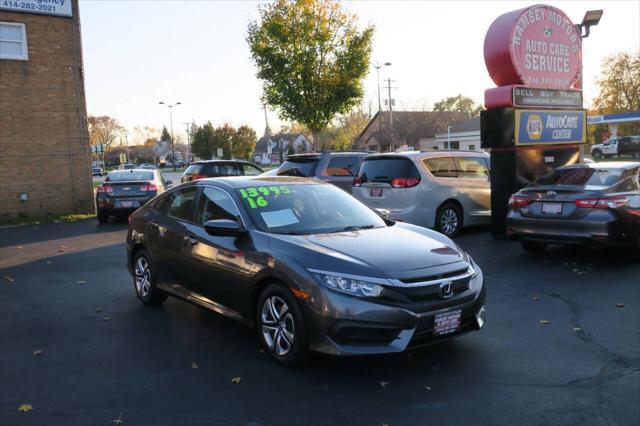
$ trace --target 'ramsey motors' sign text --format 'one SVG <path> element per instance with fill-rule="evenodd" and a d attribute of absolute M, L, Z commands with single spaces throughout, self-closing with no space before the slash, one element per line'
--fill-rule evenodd
<path fill-rule="evenodd" d="M 536 110 L 515 110 L 515 145 L 545 145 L 573 143 L 585 143 L 586 127 L 586 116 L 585 111 Z"/>
<path fill-rule="evenodd" d="M 576 90 L 561 90 L 539 89 L 521 86 L 513 86 L 513 96 L 512 105 L 523 107 L 547 107 L 570 108 L 582 108 L 583 102 L 582 91 Z"/>
<path fill-rule="evenodd" d="M 72 17 L 73 14 L 71 0 L 0 0 L 0 10 L 7 10 L 17 12 L 23 12 L 40 14 Z"/>
<path fill-rule="evenodd" d="M 492 23 L 485 38 L 484 50 L 485 62 L 490 75 L 498 86 L 521 84 L 531 87 L 551 89 L 581 89 L 582 55 L 582 40 L 577 28 L 561 10 L 547 5 L 537 5 L 503 14 Z"/>

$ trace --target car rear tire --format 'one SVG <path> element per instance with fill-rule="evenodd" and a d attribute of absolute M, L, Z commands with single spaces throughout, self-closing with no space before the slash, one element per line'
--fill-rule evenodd
<path fill-rule="evenodd" d="M 101 210 L 98 210 L 97 213 L 97 219 L 99 223 L 107 223 L 109 219 L 109 214 Z"/>
<path fill-rule="evenodd" d="M 263 291 L 258 300 L 255 317 L 259 338 L 266 351 L 276 363 L 289 367 L 300 365 L 310 360 L 310 354 L 307 327 L 304 316 L 297 301 L 287 287 L 280 283 L 275 283 L 270 285 Z"/>
<path fill-rule="evenodd" d="M 536 254 L 540 254 L 545 252 L 547 248 L 548 245 L 546 243 L 531 241 L 521 241 L 521 245 L 524 250 L 529 253 Z"/>
<path fill-rule="evenodd" d="M 459 234 L 461 228 L 463 223 L 463 215 L 461 209 L 455 204 L 450 202 L 442 205 L 438 210 L 436 216 L 436 229 L 441 233 L 451 238 Z"/>
<path fill-rule="evenodd" d="M 148 252 L 143 249 L 136 251 L 133 260 L 133 279 L 134 289 L 139 300 L 146 305 L 157 305 L 162 303 L 167 298 L 167 294 L 156 287 L 157 279 L 156 274 L 153 270 L 151 259 Z"/>

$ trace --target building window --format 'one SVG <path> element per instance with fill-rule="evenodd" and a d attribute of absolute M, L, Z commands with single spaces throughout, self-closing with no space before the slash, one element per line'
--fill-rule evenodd
<path fill-rule="evenodd" d="M 474 151 L 476 150 L 476 146 L 474 144 L 470 144 L 468 148 L 468 150 Z"/>
<path fill-rule="evenodd" d="M 21 23 L 5 22 L 0 22 L 0 59 L 28 60 L 27 42 L 26 35 L 25 25 Z"/>

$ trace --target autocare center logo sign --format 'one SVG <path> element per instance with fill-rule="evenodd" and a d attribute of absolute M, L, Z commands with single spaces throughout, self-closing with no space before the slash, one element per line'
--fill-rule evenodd
<path fill-rule="evenodd" d="M 516 126 L 515 131 L 515 145 L 547 144 L 570 143 L 585 143 L 586 123 L 584 111 L 540 110 L 515 110 L 515 117 Z"/>

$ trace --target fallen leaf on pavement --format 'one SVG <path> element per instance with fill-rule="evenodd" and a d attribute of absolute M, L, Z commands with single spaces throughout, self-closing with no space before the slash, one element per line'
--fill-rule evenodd
<path fill-rule="evenodd" d="M 104 317 L 103 320 L 106 321 L 110 321 L 111 319 L 111 317 Z"/>
<path fill-rule="evenodd" d="M 78 280 L 77 283 L 80 284 L 86 284 L 86 281 L 82 280 Z"/>
<path fill-rule="evenodd" d="M 424 387 L 427 391 L 431 391 L 431 387 L 427 386 Z"/>
<path fill-rule="evenodd" d="M 25 413 L 30 411 L 33 409 L 32 405 L 28 404 L 23 404 L 19 407 L 18 411 L 22 412 L 26 412 Z"/>
<path fill-rule="evenodd" d="M 391 384 L 388 382 L 384 381 L 380 381 L 379 384 L 381 388 L 385 389 Z"/>
<path fill-rule="evenodd" d="M 15 281 L 12 277 L 8 276 L 4 276 L 4 279 L 10 283 L 13 283 Z"/>
<path fill-rule="evenodd" d="M 618 303 L 617 302 L 616 307 L 621 308 L 625 307 L 624 306 L 624 304 L 622 303 Z"/>
<path fill-rule="evenodd" d="M 102 308 L 98 308 L 100 307 L 96 308 L 95 312 L 98 313 L 100 313 L 102 310 Z"/>
<path fill-rule="evenodd" d="M 539 297 L 534 297 L 531 299 L 535 302 L 538 302 L 539 301 Z"/>
<path fill-rule="evenodd" d="M 17 246 L 17 249 L 23 249 L 23 246 Z"/>
<path fill-rule="evenodd" d="M 240 384 L 241 380 L 242 380 L 241 377 L 236 377 L 232 378 L 231 382 L 234 384 Z"/>
<path fill-rule="evenodd" d="M 191 368 L 194 369 L 198 369 L 199 367 L 197 363 L 196 362 L 192 362 L 192 364 Z"/>
<path fill-rule="evenodd" d="M 580 331 L 582 331 L 582 328 L 578 327 L 574 327 L 573 330 L 577 332 Z"/>
<path fill-rule="evenodd" d="M 120 414 L 117 418 L 112 421 L 113 424 L 121 424 L 123 423 L 121 417 L 122 415 Z"/>
<path fill-rule="evenodd" d="M 38 356 L 42 355 L 43 351 L 41 350 L 35 350 L 32 352 L 33 356 Z"/>
<path fill-rule="evenodd" d="M 545 325 L 550 324 L 550 321 L 548 320 L 540 320 L 539 322 L 540 324 Z"/>
<path fill-rule="evenodd" d="M 46 261 L 46 264 L 50 264 L 53 262 L 51 261 Z"/>

